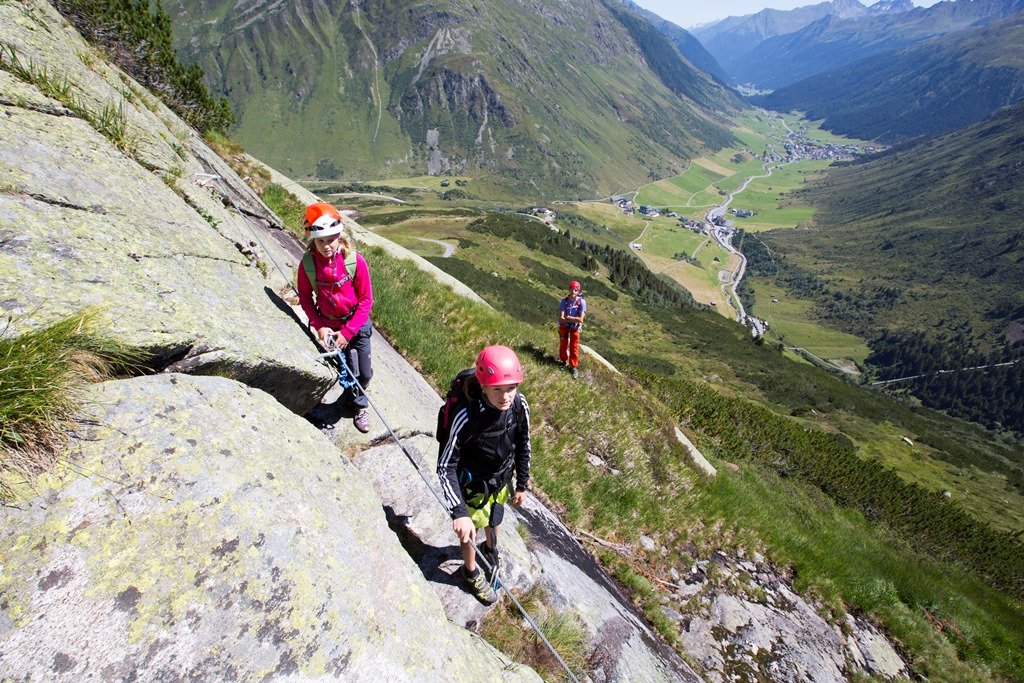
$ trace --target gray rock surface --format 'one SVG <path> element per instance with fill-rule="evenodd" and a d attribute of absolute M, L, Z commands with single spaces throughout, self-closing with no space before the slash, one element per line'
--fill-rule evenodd
<path fill-rule="evenodd" d="M 123 113 L 128 130 L 120 150 L 89 123 L 6 70 L 2 82 L 13 87 L 0 98 L 0 271 L 0 311 L 24 315 L 15 324 L 39 324 L 93 305 L 108 309 L 111 333 L 125 342 L 153 353 L 153 363 L 198 373 L 226 375 L 265 390 L 297 413 L 313 407 L 332 383 L 331 372 L 313 362 L 312 346 L 276 292 L 285 284 L 279 275 L 264 276 L 254 261 L 235 246 L 256 240 L 248 217 L 225 207 L 223 197 L 229 190 L 208 187 L 202 174 L 217 167 L 208 148 L 201 159 L 188 150 L 206 147 L 175 116 L 124 74 L 109 66 L 43 1 L 0 3 L 0 41 L 13 46 L 20 62 L 56 79 L 67 78 L 77 105 L 96 113 L 107 107 Z"/>
<path fill-rule="evenodd" d="M 77 459 L 37 482 L 38 496 L 0 512 L 0 672 L 15 679 L 78 681 L 90 676 L 110 680 L 247 680 L 274 677 L 415 681 L 539 680 L 531 670 L 513 665 L 482 640 L 446 620 L 441 604 L 391 531 L 371 486 L 324 436 L 267 395 L 227 379 L 169 374 L 105 383 L 96 387 L 97 410 L 73 444 Z"/>
<path fill-rule="evenodd" d="M 383 503 L 388 523 L 419 567 L 444 606 L 445 612 L 452 621 L 468 628 L 477 628 L 488 609 L 467 592 L 458 573 L 463 562 L 449 516 L 436 497 L 430 491 L 408 458 L 393 441 L 359 453 L 353 461 L 374 486 Z M 540 575 L 541 568 L 535 556 L 528 551 L 518 531 L 518 522 L 511 508 L 506 506 L 506 512 L 499 530 L 499 548 L 502 558 L 501 576 L 504 584 L 513 590 L 524 591 L 532 587 Z M 439 487 L 435 472 L 437 443 L 432 436 L 416 436 L 401 443 L 439 495 Z M 484 532 L 478 532 L 478 543 L 484 540 Z"/>

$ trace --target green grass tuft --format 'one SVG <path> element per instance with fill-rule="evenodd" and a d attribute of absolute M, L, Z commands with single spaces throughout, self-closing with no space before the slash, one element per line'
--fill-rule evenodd
<path fill-rule="evenodd" d="M 73 91 L 66 75 L 59 75 L 48 70 L 47 65 L 38 65 L 30 58 L 27 63 L 21 60 L 15 46 L 5 43 L 0 43 L 0 67 L 8 71 L 23 81 L 34 85 L 45 95 L 59 101 L 76 115 L 86 121 L 113 144 L 130 156 L 134 156 L 138 148 L 139 135 L 131 131 L 124 109 L 122 100 L 117 106 L 107 102 L 98 113 L 90 110 Z"/>
<path fill-rule="evenodd" d="M 486 640 L 515 661 L 528 665 L 538 672 L 545 681 L 563 681 L 568 679 L 561 666 L 535 633 L 527 624 L 511 600 L 504 599 L 484 617 L 481 633 Z M 581 678 L 588 660 L 589 647 L 586 631 L 579 618 L 573 612 L 558 612 L 550 606 L 544 589 L 538 585 L 517 598 L 558 653 L 577 677 Z"/>
<path fill-rule="evenodd" d="M 85 401 L 85 390 L 88 385 L 138 367 L 142 357 L 138 352 L 97 331 L 98 315 L 95 309 L 90 309 L 42 327 L 15 334 L 9 324 L 0 336 L 0 500 L 12 496 L 15 484 L 52 466 L 69 427 Z"/>
<path fill-rule="evenodd" d="M 305 207 L 291 192 L 279 185 L 272 183 L 267 185 L 262 193 L 261 198 L 264 202 L 282 221 L 289 230 L 298 237 L 301 242 L 306 243 L 307 238 L 302 227 Z"/>

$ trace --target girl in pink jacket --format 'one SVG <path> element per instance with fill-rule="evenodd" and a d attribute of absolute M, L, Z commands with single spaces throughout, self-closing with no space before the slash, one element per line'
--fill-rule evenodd
<path fill-rule="evenodd" d="M 305 213 L 304 228 L 312 240 L 298 270 L 297 281 L 300 303 L 309 320 L 310 326 L 325 345 L 333 344 L 343 349 L 350 368 L 364 391 L 372 377 L 370 337 L 372 333 L 370 314 L 373 303 L 372 287 L 368 267 L 361 254 L 356 251 L 350 234 L 345 230 L 340 213 L 331 205 L 323 202 L 307 206 Z M 344 398 L 355 409 L 354 426 L 363 433 L 369 432 L 370 418 L 365 393 L 349 388 Z"/>

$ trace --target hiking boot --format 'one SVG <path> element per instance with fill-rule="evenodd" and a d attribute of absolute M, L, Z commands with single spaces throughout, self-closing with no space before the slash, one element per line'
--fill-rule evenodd
<path fill-rule="evenodd" d="M 468 573 L 464 566 L 460 569 L 462 577 L 469 587 L 470 592 L 482 603 L 486 605 L 494 604 L 497 600 L 497 595 L 489 583 L 483 572 L 479 568 L 472 574 Z"/>
<path fill-rule="evenodd" d="M 356 429 L 363 433 L 367 433 L 370 429 L 370 418 L 369 411 L 365 408 L 359 410 L 354 417 L 353 422 Z"/>
<path fill-rule="evenodd" d="M 574 379 L 578 377 L 578 371 L 576 367 L 572 367 L 571 370 L 571 377 Z"/>
<path fill-rule="evenodd" d="M 485 540 L 478 545 L 477 550 L 478 554 L 486 561 L 487 567 L 484 571 L 487 579 L 497 591 L 496 579 L 500 570 L 500 559 L 496 551 L 491 549 Z"/>

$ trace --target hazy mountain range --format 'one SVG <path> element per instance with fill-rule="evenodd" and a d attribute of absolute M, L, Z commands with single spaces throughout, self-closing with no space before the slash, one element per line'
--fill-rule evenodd
<path fill-rule="evenodd" d="M 1024 10 L 1024 0 L 950 0 L 925 8 L 913 8 L 906 1 L 865 8 L 854 0 L 837 0 L 784 12 L 768 10 L 747 17 L 733 18 L 695 30 L 694 34 L 717 59 L 735 82 L 751 83 L 764 88 L 779 88 L 820 72 L 827 71 L 876 54 L 901 48 L 938 36 L 1008 17 Z"/>
<path fill-rule="evenodd" d="M 911 10 L 913 6 L 910 0 L 884 0 L 868 8 L 857 0 L 832 0 L 789 10 L 779 10 L 768 8 L 754 14 L 737 17 L 733 16 L 695 28 L 691 32 L 729 72 L 741 67 L 745 53 L 761 42 L 770 38 L 795 32 L 818 20 L 828 17 L 845 19 L 885 13 L 895 13 Z"/>
<path fill-rule="evenodd" d="M 753 100 L 757 104 L 784 111 L 800 110 L 812 119 L 824 119 L 823 127 L 840 134 L 892 142 L 919 135 L 939 133 L 972 124 L 988 117 L 994 110 L 1024 98 L 1024 14 L 957 32 L 903 49 L 863 59 L 838 69 L 818 74 Z"/>

